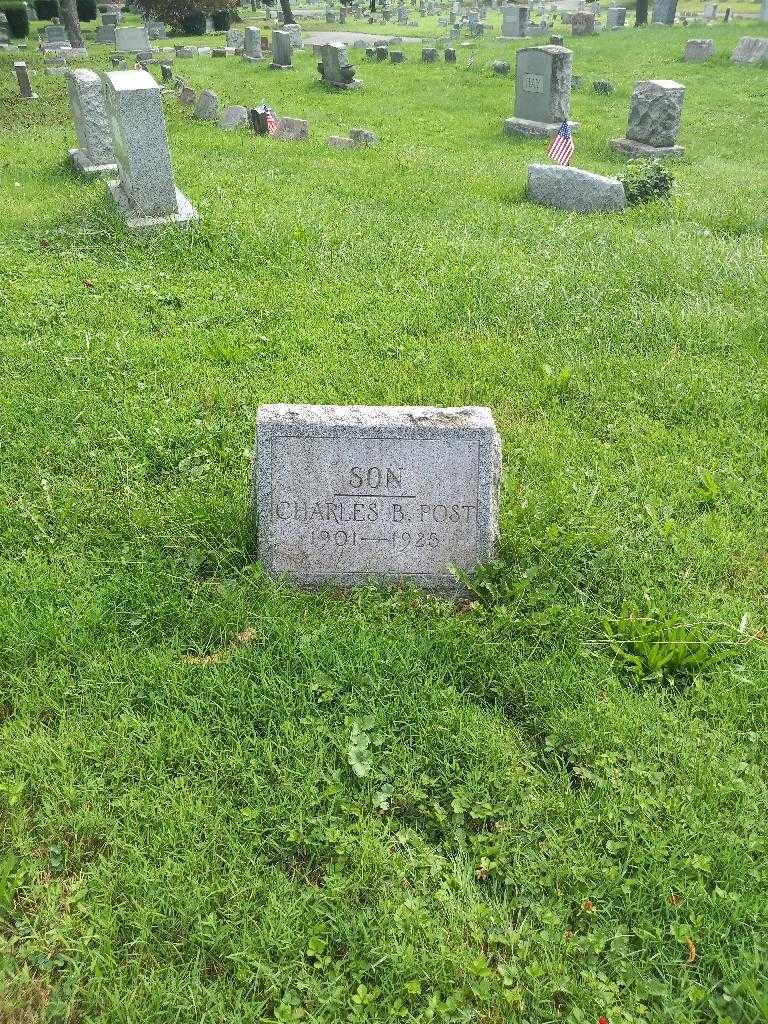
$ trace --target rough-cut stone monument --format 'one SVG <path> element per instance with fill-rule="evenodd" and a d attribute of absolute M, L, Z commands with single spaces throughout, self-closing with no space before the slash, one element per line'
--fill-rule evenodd
<path fill-rule="evenodd" d="M 618 180 L 571 167 L 535 164 L 528 167 L 528 196 L 533 202 L 572 212 L 588 213 L 602 211 L 621 211 L 627 206 L 624 185 Z"/>
<path fill-rule="evenodd" d="M 578 130 L 579 124 L 569 121 L 573 52 L 567 48 L 554 46 L 525 47 L 517 51 L 516 64 L 515 114 L 504 121 L 505 133 L 543 138 L 554 137 L 564 121 L 568 121 L 572 131 Z"/>
<path fill-rule="evenodd" d="M 362 84 L 360 80 L 355 78 L 355 69 L 350 60 L 344 43 L 332 42 L 321 46 L 321 58 L 317 65 L 323 84 L 336 89 L 352 89 L 359 88 Z"/>
<path fill-rule="evenodd" d="M 253 466 L 253 500 L 257 523 L 258 557 L 270 575 L 286 574 L 297 585 L 311 586 L 328 582 L 346 587 L 369 582 L 411 582 L 427 588 L 456 592 L 461 590 L 453 569 L 468 571 L 493 558 L 498 529 L 498 492 L 501 462 L 499 437 L 490 410 L 481 408 L 460 409 L 270 405 L 259 408 Z"/>
<path fill-rule="evenodd" d="M 501 39 L 526 37 L 528 34 L 529 16 L 530 10 L 528 6 L 515 4 L 508 4 L 501 7 L 502 15 Z"/>
<path fill-rule="evenodd" d="M 743 64 L 751 64 L 755 65 L 764 64 L 768 64 L 768 38 L 754 37 L 742 37 L 738 42 L 732 54 L 732 62 Z"/>
<path fill-rule="evenodd" d="M 76 169 L 83 174 L 113 173 L 117 170 L 105 105 L 105 90 L 101 77 L 94 71 L 87 69 L 75 69 L 68 73 L 68 96 L 80 148 L 69 150 L 69 158 Z"/>
<path fill-rule="evenodd" d="M 702 62 L 707 60 L 715 54 L 715 44 L 713 39 L 693 39 L 687 41 L 684 56 L 684 61 L 689 62 Z"/>
<path fill-rule="evenodd" d="M 199 218 L 188 199 L 175 187 L 162 106 L 162 89 L 147 71 L 111 71 L 104 75 L 106 107 L 120 180 L 109 181 L 108 186 L 130 229 L 147 229 L 169 224 L 185 225 Z"/>
<path fill-rule="evenodd" d="M 676 144 L 681 119 L 685 87 L 677 82 L 666 80 L 652 80 L 638 83 L 632 95 L 626 139 L 611 140 L 612 148 L 626 156 L 654 158 L 682 156 L 684 148 Z"/>

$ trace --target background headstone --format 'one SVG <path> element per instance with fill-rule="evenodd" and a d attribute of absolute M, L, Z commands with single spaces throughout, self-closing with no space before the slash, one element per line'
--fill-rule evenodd
<path fill-rule="evenodd" d="M 681 156 L 685 150 L 676 143 L 681 120 L 685 87 L 677 82 L 666 80 L 652 80 L 637 83 L 632 96 L 626 138 L 612 141 L 611 145 L 616 151 L 631 157 L 653 157 Z"/>
<path fill-rule="evenodd" d="M 104 83 L 97 73 L 89 69 L 74 69 L 69 72 L 67 81 L 68 97 L 80 148 L 69 150 L 69 158 L 78 171 L 85 174 L 112 172 L 117 169 L 110 130 L 106 112 Z"/>

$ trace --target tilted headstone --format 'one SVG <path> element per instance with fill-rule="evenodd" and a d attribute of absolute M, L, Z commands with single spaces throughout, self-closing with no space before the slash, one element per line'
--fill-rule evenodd
<path fill-rule="evenodd" d="M 750 64 L 755 65 L 768 64 L 768 38 L 754 37 L 742 37 L 738 42 L 732 54 L 732 62 L 740 64 Z"/>
<path fill-rule="evenodd" d="M 235 105 L 225 108 L 222 112 L 219 121 L 220 127 L 225 130 L 234 130 L 247 124 L 248 120 L 248 108 L 242 105 Z"/>
<path fill-rule="evenodd" d="M 198 96 L 194 111 L 194 115 L 199 119 L 206 120 L 216 120 L 218 116 L 219 103 L 217 95 L 213 92 L 209 90 L 204 90 Z"/>
<path fill-rule="evenodd" d="M 573 52 L 565 47 L 542 46 L 523 48 L 517 51 L 516 61 L 515 110 L 513 117 L 505 120 L 504 127 L 506 134 L 548 138 L 555 135 L 566 120 L 573 132 L 580 126 L 575 122 L 569 121 L 570 108 Z"/>
<path fill-rule="evenodd" d="M 652 23 L 658 25 L 674 25 L 677 5 L 678 0 L 655 0 L 654 5 Z"/>
<path fill-rule="evenodd" d="M 180 91 L 178 96 L 179 102 L 186 106 L 194 107 L 197 98 L 194 90 L 191 87 L 184 85 Z"/>
<path fill-rule="evenodd" d="M 134 53 L 151 49 L 150 42 L 146 27 L 142 25 L 140 26 L 118 26 L 115 30 L 115 47 L 118 52 L 127 53 Z"/>
<path fill-rule="evenodd" d="M 272 33 L 272 61 L 270 66 L 274 69 L 288 69 L 292 68 L 292 46 L 290 33 L 284 30 L 274 30 Z"/>
<path fill-rule="evenodd" d="M 627 206 L 624 186 L 619 180 L 599 175 L 579 169 L 565 166 L 533 164 L 528 167 L 528 196 L 533 202 L 571 212 L 589 213 L 603 211 L 621 211 Z"/>
<path fill-rule="evenodd" d="M 516 38 L 525 37 L 528 33 L 529 18 L 530 10 L 528 6 L 515 4 L 506 4 L 501 8 L 502 12 L 502 21 L 501 38 Z"/>
<path fill-rule="evenodd" d="M 90 69 L 75 69 L 69 72 L 67 85 L 69 102 L 80 148 L 68 150 L 70 161 L 79 172 L 86 174 L 113 172 L 117 169 L 105 104 L 105 87 L 100 75 Z"/>
<path fill-rule="evenodd" d="M 572 35 L 577 36 L 591 35 L 595 33 L 595 15 L 591 12 L 583 11 L 585 12 L 574 12 L 571 16 L 570 20 Z"/>
<path fill-rule="evenodd" d="M 260 30 L 257 28 L 249 27 L 245 29 L 244 40 L 243 58 L 248 61 L 258 61 L 263 59 Z"/>
<path fill-rule="evenodd" d="M 456 593 L 463 590 L 455 571 L 469 572 L 493 558 L 498 535 L 498 497 L 501 462 L 500 440 L 490 410 L 481 408 L 364 407 L 268 405 L 258 409 L 252 492 L 257 532 L 258 557 L 270 575 L 284 575 L 302 587 L 329 582 L 346 587 L 372 582 L 411 582 L 425 588 Z"/>
<path fill-rule="evenodd" d="M 606 13 L 606 29 L 616 29 L 625 27 L 626 23 L 627 8 L 621 7 L 609 7 Z"/>
<path fill-rule="evenodd" d="M 392 50 L 389 55 L 391 63 L 403 63 L 405 60 L 405 56 L 404 51 Z"/>
<path fill-rule="evenodd" d="M 684 148 L 676 144 L 681 120 L 685 87 L 677 82 L 666 80 L 652 80 L 637 83 L 632 95 L 626 139 L 612 140 L 611 145 L 614 150 L 632 158 L 639 157 L 651 158 L 673 156 L 682 156 Z"/>
<path fill-rule="evenodd" d="M 684 56 L 684 61 L 689 62 L 702 62 L 707 60 L 715 54 L 715 44 L 713 39 L 693 39 L 687 41 Z"/>
<path fill-rule="evenodd" d="M 175 187 L 162 104 L 162 90 L 149 73 L 142 71 L 115 71 L 104 74 L 106 108 L 120 180 L 107 182 L 111 193 L 130 229 L 145 229 L 170 224 L 186 224 L 199 217 L 187 198 Z"/>
<path fill-rule="evenodd" d="M 14 62 L 14 70 L 16 77 L 20 95 L 23 99 L 36 99 L 38 98 L 33 89 L 31 83 L 28 69 L 25 62 Z"/>
<path fill-rule="evenodd" d="M 362 84 L 355 76 L 355 69 L 349 59 L 346 46 L 341 43 L 332 42 L 322 45 L 321 59 L 317 66 L 321 75 L 321 79 L 324 84 L 336 89 L 352 89 L 357 88 Z"/>

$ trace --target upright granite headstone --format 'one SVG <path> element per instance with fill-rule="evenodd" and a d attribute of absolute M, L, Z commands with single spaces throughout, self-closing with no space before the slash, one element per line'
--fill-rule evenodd
<path fill-rule="evenodd" d="M 244 35 L 244 47 L 243 58 L 247 61 L 258 61 L 263 59 L 260 30 L 254 27 L 246 27 Z"/>
<path fill-rule="evenodd" d="M 151 49 L 150 42 L 146 26 L 142 25 L 140 26 L 118 26 L 115 30 L 115 47 L 118 52 L 125 53 L 135 53 Z"/>
<path fill-rule="evenodd" d="M 677 5 L 678 0 L 655 0 L 653 11 L 653 24 L 662 25 L 674 25 Z"/>
<path fill-rule="evenodd" d="M 672 156 L 682 156 L 684 148 L 676 144 L 681 119 L 685 87 L 677 82 L 666 80 L 652 80 L 638 83 L 632 95 L 627 133 L 624 139 L 612 140 L 611 145 L 614 150 L 630 157 L 658 158 Z"/>
<path fill-rule="evenodd" d="M 284 29 L 289 33 L 293 50 L 301 50 L 303 47 L 300 25 L 293 23 L 285 23 Z"/>
<path fill-rule="evenodd" d="M 279 69 L 283 70 L 292 68 L 292 46 L 290 33 L 284 30 L 274 30 L 272 33 L 272 62 L 270 66 L 274 69 Z"/>
<path fill-rule="evenodd" d="M 198 95 L 194 111 L 194 116 L 203 120 L 217 120 L 219 111 L 219 102 L 216 93 L 209 90 L 204 90 Z"/>
<path fill-rule="evenodd" d="M 341 43 L 332 42 L 322 45 L 321 50 L 321 60 L 317 63 L 323 84 L 336 89 L 352 89 L 360 87 L 361 81 L 355 78 L 355 69 L 349 59 L 346 46 Z"/>
<path fill-rule="evenodd" d="M 563 122 L 567 121 L 572 131 L 578 130 L 579 125 L 569 120 L 570 108 L 573 52 L 565 47 L 543 46 L 523 48 L 517 51 L 516 64 L 515 114 L 504 121 L 505 134 L 549 138 L 557 133 Z"/>
<path fill-rule="evenodd" d="M 372 582 L 411 582 L 426 588 L 457 593 L 462 590 L 454 570 L 468 572 L 493 558 L 498 534 L 498 494 L 501 462 L 500 441 L 490 410 L 481 408 L 459 409 L 335 406 L 265 405 L 258 410 L 252 489 L 260 561 L 271 575 L 285 575 L 300 587 L 329 583 L 345 587 Z"/>
<path fill-rule="evenodd" d="M 716 19 L 719 3 L 711 2 L 705 4 L 702 14 L 703 19 L 708 21 Z"/>
<path fill-rule="evenodd" d="M 570 22 L 573 37 L 595 34 L 595 16 L 593 12 L 584 11 L 582 12 L 572 12 Z"/>
<path fill-rule="evenodd" d="M 702 62 L 707 60 L 715 54 L 715 44 L 713 39 L 692 39 L 687 41 L 683 61 L 690 62 Z"/>
<path fill-rule="evenodd" d="M 147 229 L 169 224 L 186 225 L 199 217 L 188 199 L 175 187 L 162 106 L 162 90 L 149 73 L 144 71 L 112 71 L 104 75 L 107 118 L 110 126 L 120 180 L 109 181 L 108 186 L 130 229 Z"/>
<path fill-rule="evenodd" d="M 626 23 L 627 8 L 623 7 L 608 7 L 606 14 L 606 28 L 610 30 L 625 27 Z"/>
<path fill-rule="evenodd" d="M 529 34 L 528 30 L 530 9 L 527 5 L 507 4 L 501 7 L 502 13 L 502 20 L 501 39 L 524 37 Z"/>
<path fill-rule="evenodd" d="M 16 77 L 20 95 L 23 99 L 38 99 L 37 95 L 33 91 L 26 62 L 14 62 L 14 70 Z"/>
<path fill-rule="evenodd" d="M 106 113 L 104 83 L 97 73 L 88 69 L 74 69 L 69 72 L 67 85 L 69 101 L 78 140 L 79 148 L 69 150 L 70 161 L 79 172 L 87 175 L 117 171 L 111 135 Z"/>

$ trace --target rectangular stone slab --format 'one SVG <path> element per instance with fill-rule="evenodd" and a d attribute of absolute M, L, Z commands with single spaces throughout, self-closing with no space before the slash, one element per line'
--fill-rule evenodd
<path fill-rule="evenodd" d="M 468 571 L 493 557 L 498 531 L 498 492 L 500 472 L 500 440 L 488 408 L 454 408 L 270 405 L 259 408 L 253 466 L 253 499 L 257 525 L 258 557 L 270 575 L 286 575 L 298 586 L 313 586 L 328 582 L 345 587 L 371 582 L 411 582 L 430 589 L 452 592 L 461 591 L 451 566 Z"/>

